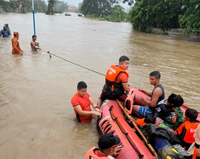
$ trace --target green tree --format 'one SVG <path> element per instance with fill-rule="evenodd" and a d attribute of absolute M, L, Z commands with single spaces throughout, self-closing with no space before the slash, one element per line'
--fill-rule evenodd
<path fill-rule="evenodd" d="M 9 2 L 5 2 L 2 0 L 0 0 L 0 5 L 2 5 L 4 10 L 4 11 L 8 12 L 19 11 L 22 13 L 31 12 L 32 10 L 32 4 L 31 0 L 17 0 Z M 45 2 L 41 0 L 34 0 L 35 12 L 46 12 L 47 6 Z"/>
<path fill-rule="evenodd" d="M 118 2 L 117 0 L 83 0 L 83 1 L 82 5 L 80 9 L 81 11 L 84 15 L 88 15 L 95 14 L 96 17 L 102 17 L 108 15 L 110 15 L 113 10 L 114 5 L 119 3 Z"/>
<path fill-rule="evenodd" d="M 47 9 L 47 6 L 45 2 L 41 0 L 34 0 L 34 4 L 35 12 L 37 12 L 46 13 Z"/>
<path fill-rule="evenodd" d="M 183 4 L 182 9 L 184 10 L 184 14 L 183 14 L 179 16 L 180 20 L 179 18 L 180 26 L 185 30 L 183 31 L 184 35 L 189 36 L 191 32 L 192 33 L 195 33 L 200 34 L 200 0 L 183 0 L 182 2 Z"/>
<path fill-rule="evenodd" d="M 158 0 L 160 1 L 154 0 L 137 0 L 134 5 L 132 10 L 131 11 L 131 19 L 133 26 L 133 28 L 143 32 L 147 32 L 150 33 L 153 27 L 161 28 L 165 33 L 165 31 L 170 29 L 171 28 L 175 28 L 179 27 L 178 19 L 179 13 L 180 15 L 182 11 L 181 8 L 181 2 L 180 4 L 179 0 Z"/>
<path fill-rule="evenodd" d="M 49 14 L 53 15 L 55 13 L 62 13 L 66 11 L 67 9 L 67 3 L 66 3 L 63 1 L 53 0 L 49 0 L 48 6 L 46 14 Z"/>
<path fill-rule="evenodd" d="M 10 7 L 10 6 L 9 2 L 5 2 L 4 0 L 0 0 L 0 5 L 4 11 L 8 12 Z"/>
<path fill-rule="evenodd" d="M 111 14 L 111 17 L 112 21 L 118 22 L 125 21 L 125 20 L 127 17 L 127 13 L 126 13 L 124 8 L 122 6 L 118 5 L 116 5 L 113 10 Z"/>
<path fill-rule="evenodd" d="M 48 3 L 48 8 L 46 14 L 48 14 L 53 15 L 55 12 L 54 7 L 56 3 L 56 0 L 49 0 Z"/>
<path fill-rule="evenodd" d="M 57 13 L 62 13 L 67 11 L 68 7 L 67 3 L 66 3 L 63 1 L 57 1 L 57 3 L 55 5 L 55 9 Z"/>

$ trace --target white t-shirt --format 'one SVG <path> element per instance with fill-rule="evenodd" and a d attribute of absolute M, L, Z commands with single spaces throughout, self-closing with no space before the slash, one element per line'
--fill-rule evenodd
<path fill-rule="evenodd" d="M 195 141 L 190 147 L 187 152 L 188 156 L 192 155 L 194 151 L 195 143 L 199 145 L 200 145 L 200 124 L 197 128 L 195 136 Z"/>
<path fill-rule="evenodd" d="M 197 128 L 195 136 L 195 143 L 199 145 L 200 145 L 200 124 Z"/>

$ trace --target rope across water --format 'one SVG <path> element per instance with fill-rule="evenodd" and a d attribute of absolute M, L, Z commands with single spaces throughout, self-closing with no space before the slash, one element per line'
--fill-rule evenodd
<path fill-rule="evenodd" d="M 89 68 L 76 63 L 61 57 L 51 53 L 49 51 L 46 53 L 49 53 L 50 57 L 51 58 L 52 58 L 51 55 L 52 55 L 63 60 L 75 65 L 90 71 L 100 75 L 105 76 L 105 75 L 101 73 Z"/>

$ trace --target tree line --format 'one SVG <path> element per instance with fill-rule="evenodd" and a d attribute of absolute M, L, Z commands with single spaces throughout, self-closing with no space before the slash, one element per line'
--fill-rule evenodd
<path fill-rule="evenodd" d="M 48 7 L 44 0 L 34 0 L 34 8 L 35 12 L 39 12 L 48 14 L 61 13 L 67 11 L 68 7 L 66 2 L 57 0 L 49 0 L 48 5 Z M 33 11 L 32 10 L 32 1 L 30 0 L 12 0 L 9 2 L 3 1 L 5 0 L 0 0 L 0 5 L 1 5 L 4 12 L 19 12 L 24 13 Z"/>
<path fill-rule="evenodd" d="M 32 10 L 32 4 L 31 0 L 12 0 L 9 2 L 5 2 L 4 0 L 0 0 L 0 5 L 1 5 L 3 10 L 5 11 L 3 12 L 19 12 L 24 13 L 33 11 Z M 34 0 L 35 7 L 35 11 L 38 12 L 46 12 L 47 7 L 46 3 L 42 0 Z"/>
<path fill-rule="evenodd" d="M 130 13 L 126 13 L 123 7 L 119 6 L 119 0 L 83 0 L 82 5 L 81 3 L 80 11 L 86 16 L 98 17 L 113 21 L 124 21 L 124 19 L 130 20 L 134 29 L 144 32 L 151 33 L 153 28 L 158 28 L 162 29 L 164 33 L 172 28 L 182 28 L 184 35 L 188 36 L 192 33 L 200 34 L 200 0 L 123 0 L 123 3 L 128 3 L 131 7 Z"/>
<path fill-rule="evenodd" d="M 119 1 L 117 0 L 83 0 L 83 1 L 80 5 L 80 9 L 81 13 L 85 15 L 86 17 L 93 18 L 97 18 L 101 20 L 116 21 L 114 22 L 128 21 L 129 17 L 128 13 L 127 13 L 123 7 L 119 5 Z"/>

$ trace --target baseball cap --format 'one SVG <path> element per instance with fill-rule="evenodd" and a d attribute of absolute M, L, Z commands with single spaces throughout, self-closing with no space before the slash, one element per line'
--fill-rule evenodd
<path fill-rule="evenodd" d="M 105 134 L 101 136 L 98 142 L 98 145 L 101 150 L 107 150 L 113 148 L 111 147 L 115 147 L 119 145 L 120 145 L 121 141 L 120 143 L 120 138 L 117 136 L 112 135 L 114 134 Z"/>

